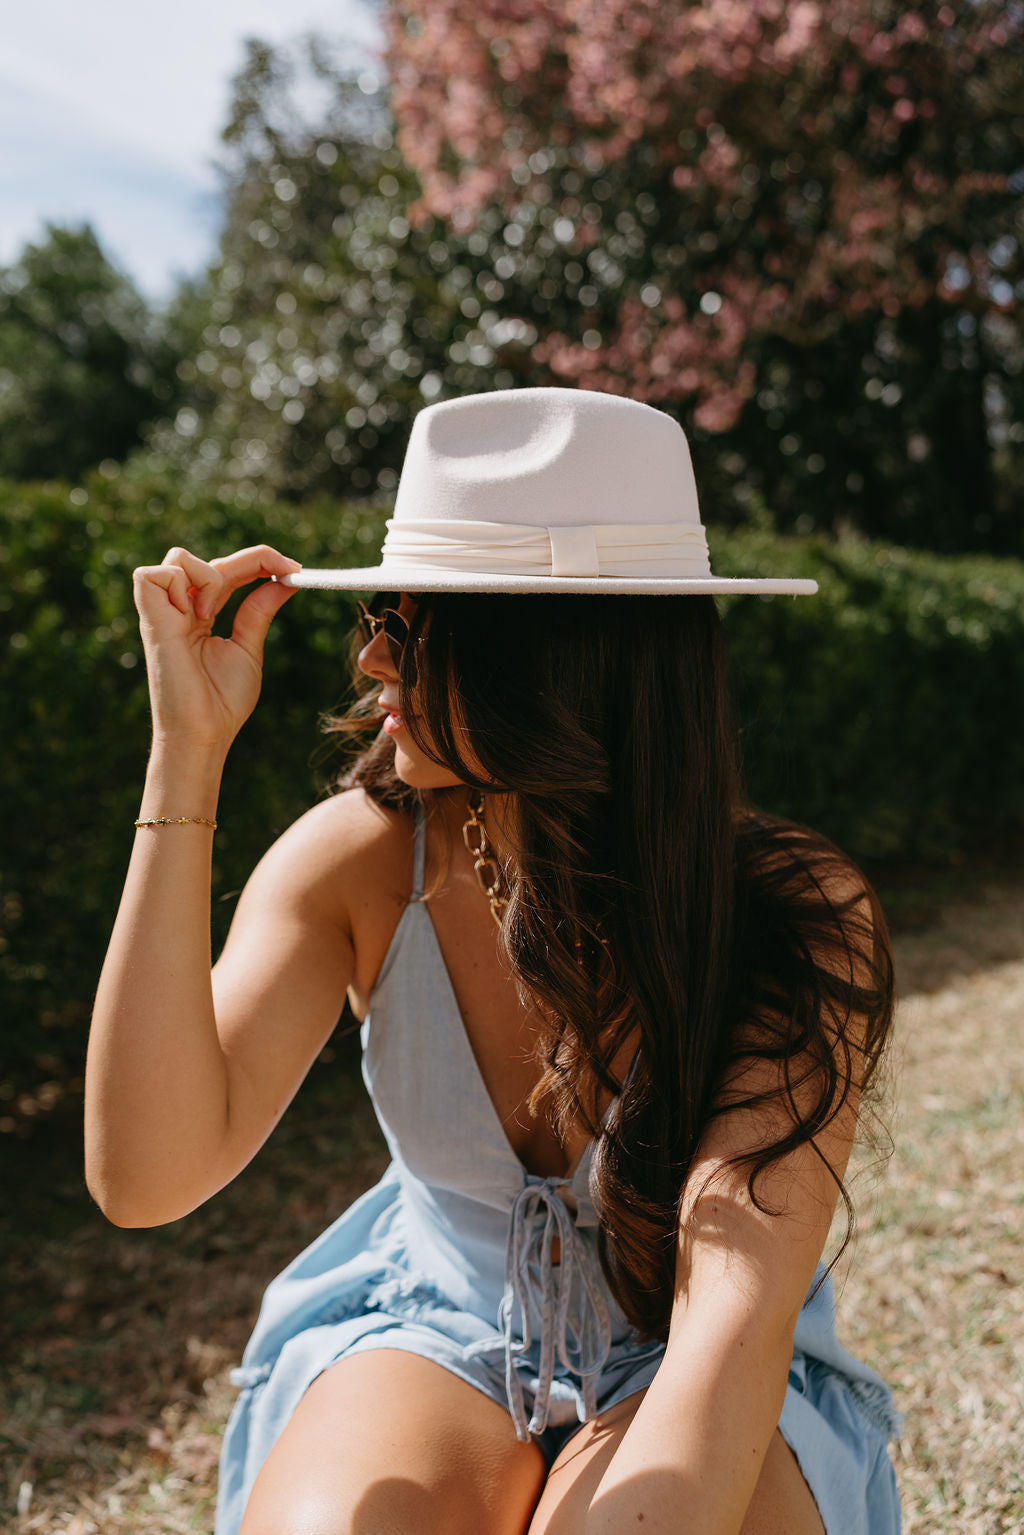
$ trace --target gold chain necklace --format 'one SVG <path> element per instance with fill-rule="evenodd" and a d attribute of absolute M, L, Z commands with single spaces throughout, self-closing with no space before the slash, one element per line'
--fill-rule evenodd
<path fill-rule="evenodd" d="M 469 816 L 462 828 L 465 847 L 474 861 L 474 869 L 479 885 L 488 899 L 491 913 L 496 925 L 501 926 L 508 903 L 507 887 L 502 869 L 487 836 L 484 821 L 484 796 L 480 790 L 470 790 L 468 798 Z"/>

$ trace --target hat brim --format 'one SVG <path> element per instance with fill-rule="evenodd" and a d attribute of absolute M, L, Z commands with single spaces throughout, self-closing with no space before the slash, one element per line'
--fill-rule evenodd
<path fill-rule="evenodd" d="M 432 571 L 383 565 L 350 569 L 305 569 L 277 578 L 283 585 L 300 588 L 352 591 L 403 591 L 414 593 L 573 594 L 665 595 L 704 594 L 726 596 L 748 594 L 771 595 L 812 595 L 819 589 L 814 579 L 705 577 L 684 579 L 658 578 L 532 576 Z"/>

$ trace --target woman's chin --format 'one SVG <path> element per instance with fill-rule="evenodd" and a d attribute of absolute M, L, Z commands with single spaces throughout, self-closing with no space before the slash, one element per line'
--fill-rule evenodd
<path fill-rule="evenodd" d="M 400 743 L 396 742 L 394 764 L 396 775 L 409 786 L 418 789 L 438 789 L 458 786 L 462 781 L 444 767 L 419 754 L 406 751 Z"/>

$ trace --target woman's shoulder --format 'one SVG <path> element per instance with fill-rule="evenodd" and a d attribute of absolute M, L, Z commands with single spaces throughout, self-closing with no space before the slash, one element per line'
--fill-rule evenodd
<path fill-rule="evenodd" d="M 789 969 L 795 964 L 831 974 L 871 980 L 881 993 L 892 991 L 891 956 L 885 917 L 869 879 L 854 861 L 824 835 L 795 822 L 757 812 L 745 813 L 737 828 L 738 907 L 744 944 L 756 970 Z"/>
<path fill-rule="evenodd" d="M 844 908 L 855 908 L 863 902 L 875 900 L 870 881 L 853 859 L 822 834 L 806 825 L 751 809 L 741 816 L 737 825 L 738 866 L 741 876 L 777 898 L 798 905 L 819 906 L 823 904 Z"/>
<path fill-rule="evenodd" d="M 759 814 L 748 816 L 737 830 L 738 864 L 734 979 L 735 1055 L 745 1072 L 753 1059 L 759 1069 L 781 1071 L 779 1092 L 789 1097 L 794 1083 L 811 1094 L 805 1102 L 816 1105 L 808 1116 L 801 1107 L 801 1123 L 829 1124 L 854 1088 L 861 1093 L 871 1085 L 891 1029 L 894 1000 L 892 953 L 885 920 L 870 882 L 854 862 L 825 837 L 797 823 Z"/>
<path fill-rule="evenodd" d="M 323 840 L 345 856 L 364 851 L 380 852 L 386 846 L 408 843 L 415 836 L 415 815 L 382 803 L 363 788 L 354 787 L 337 790 L 316 803 L 295 822 L 286 835 L 316 843 Z"/>
<path fill-rule="evenodd" d="M 332 913 L 354 913 L 369 902 L 404 903 L 411 887 L 415 839 L 415 821 L 412 815 L 381 805 L 363 789 L 353 788 L 330 795 L 307 810 L 275 841 L 262 860 L 250 883 L 272 888 L 278 903 L 290 902 L 307 910 L 320 905 Z"/>

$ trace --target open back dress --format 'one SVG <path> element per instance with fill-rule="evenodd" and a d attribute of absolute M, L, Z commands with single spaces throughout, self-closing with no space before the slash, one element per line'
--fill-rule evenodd
<path fill-rule="evenodd" d="M 258 1470 L 311 1382 L 332 1364 L 361 1350 L 403 1349 L 434 1360 L 507 1409 L 521 1439 L 534 1438 L 550 1462 L 582 1422 L 651 1384 L 664 1353 L 663 1344 L 638 1339 L 608 1290 L 597 1255 L 598 1222 L 589 1193 L 590 1146 L 571 1175 L 561 1179 L 530 1174 L 514 1153 L 490 1099 L 466 1033 L 423 894 L 426 837 L 422 819 L 416 829 L 413 888 L 377 979 L 362 1029 L 363 1075 L 393 1159 L 384 1176 L 271 1282 L 240 1368 L 232 1376 L 241 1391 L 228 1426 L 222 1452 L 216 1535 L 236 1535 Z M 799 1316 L 780 1427 L 814 1495 L 828 1535 L 896 1535 L 900 1527 L 899 1499 L 886 1443 L 901 1430 L 887 1385 L 836 1340 L 831 1281 L 819 1271 Z"/>

